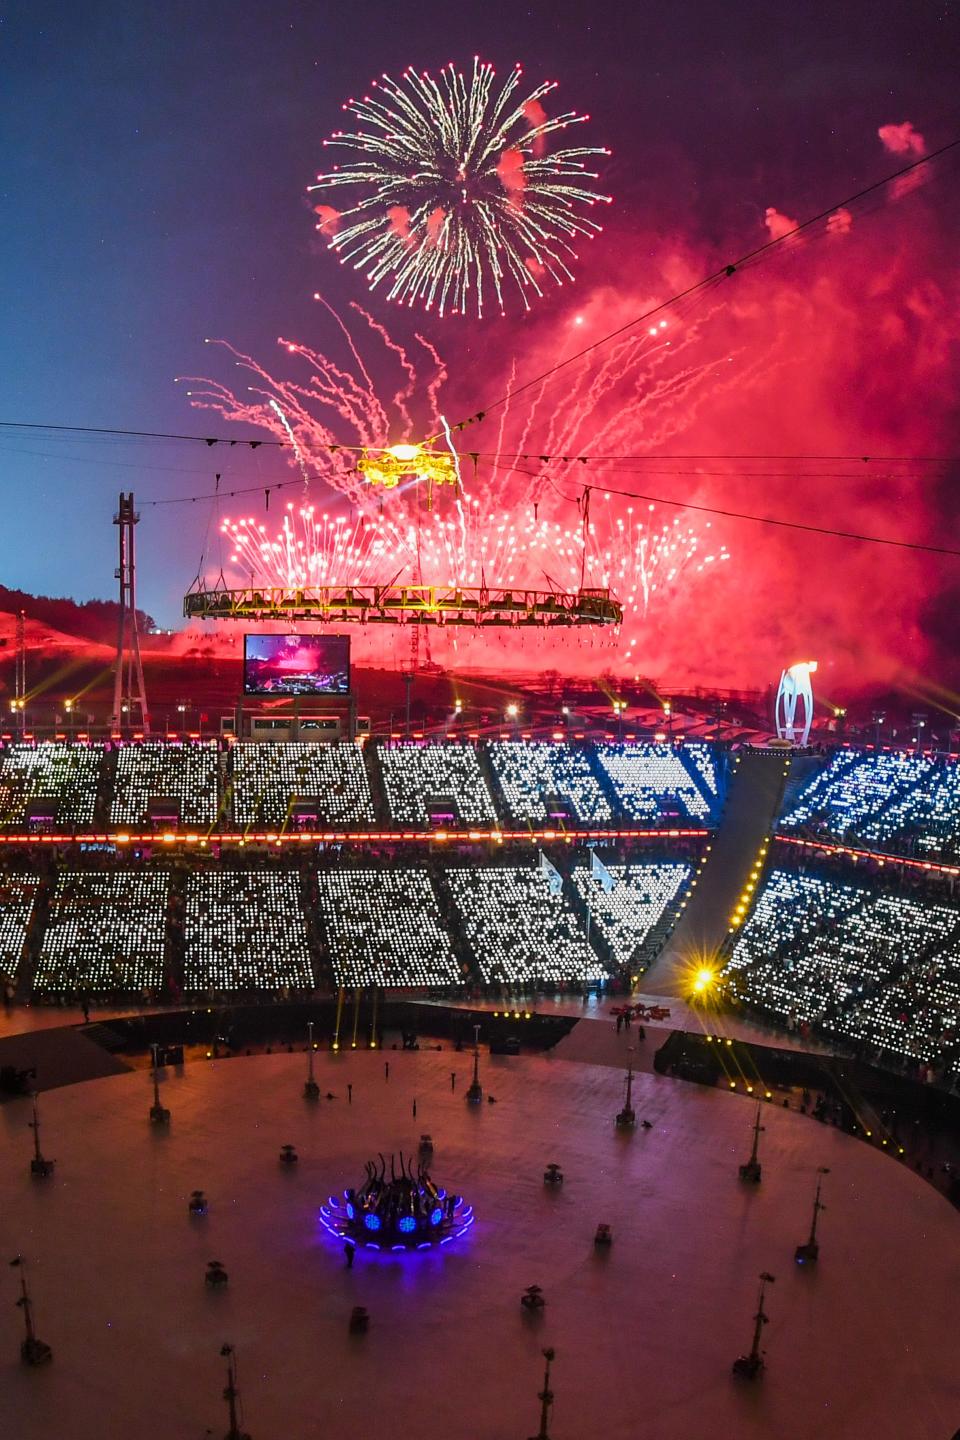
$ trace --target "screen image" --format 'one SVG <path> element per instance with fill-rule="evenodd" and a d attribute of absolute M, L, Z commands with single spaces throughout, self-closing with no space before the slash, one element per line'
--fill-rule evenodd
<path fill-rule="evenodd" d="M 244 638 L 244 694 L 265 696 L 348 695 L 350 688 L 350 637 L 339 635 L 267 635 L 247 634 Z"/>

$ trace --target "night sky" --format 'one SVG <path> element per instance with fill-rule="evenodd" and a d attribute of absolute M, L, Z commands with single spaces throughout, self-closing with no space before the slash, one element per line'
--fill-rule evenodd
<path fill-rule="evenodd" d="M 879 127 L 909 122 L 931 150 L 960 134 L 956 84 L 960 21 L 953 3 L 732 3 L 498 5 L 269 3 L 28 3 L 0 13 L 2 420 L 227 434 L 229 425 L 194 412 L 175 376 L 213 373 L 205 336 L 223 337 L 276 368 L 279 334 L 323 349 L 330 337 L 310 297 L 317 289 L 340 311 L 359 299 L 404 342 L 415 327 L 410 316 L 369 297 L 362 279 L 342 269 L 317 240 L 304 188 L 323 163 L 322 139 L 342 123 L 341 102 L 380 73 L 484 57 L 504 71 L 520 59 L 529 79 L 557 78 L 562 105 L 590 113 L 589 141 L 613 148 L 601 184 L 613 197 L 603 237 L 582 254 L 576 291 L 549 292 L 529 321 L 417 319 L 444 355 L 462 414 L 483 405 L 515 357 L 519 374 L 575 347 L 574 309 L 594 335 L 768 236 L 767 207 L 799 220 L 905 163 L 878 139 Z M 696 401 L 696 415 L 668 435 L 674 448 L 705 453 L 957 454 L 958 284 L 955 247 L 958 161 L 948 161 L 917 193 L 878 200 L 854 215 L 852 230 L 755 269 L 712 319 L 714 347 L 743 347 L 743 385 Z M 786 537 L 733 522 L 721 531 L 733 557 L 722 581 L 684 602 L 698 618 L 675 631 L 665 615 L 630 656 L 647 673 L 703 672 L 709 681 L 763 680 L 786 646 L 815 645 L 840 674 L 907 663 L 947 674 L 959 564 Z M 219 468 L 226 484 L 277 478 L 283 463 L 270 454 L 2 432 L 4 524 L 0 533 L 0 580 L 37 593 L 112 596 L 117 491 L 132 487 L 139 502 L 205 490 Z M 942 467 L 894 482 L 666 476 L 658 482 L 669 495 L 957 545 L 955 471 Z M 195 575 L 210 509 L 203 505 L 144 510 L 140 528 L 141 604 L 163 624 L 177 623 L 182 593 Z"/>

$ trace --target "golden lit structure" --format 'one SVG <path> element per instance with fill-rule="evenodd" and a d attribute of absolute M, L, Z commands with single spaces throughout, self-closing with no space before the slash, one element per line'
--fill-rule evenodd
<path fill-rule="evenodd" d="M 427 482 L 430 494 L 434 485 L 456 485 L 460 482 L 456 455 L 449 451 L 436 452 L 424 444 L 400 443 L 381 451 L 364 451 L 357 463 L 357 469 L 369 483 L 389 489 L 394 488 L 404 479 Z"/>
<path fill-rule="evenodd" d="M 183 613 L 189 619 L 242 620 L 292 622 L 408 624 L 483 628 L 493 626 L 543 627 L 585 625 L 590 626 L 619 625 L 623 617 L 621 604 L 605 589 L 586 589 L 574 592 L 538 591 L 500 587 L 478 588 L 397 584 L 305 587 L 261 587 L 197 589 L 185 595 Z"/>

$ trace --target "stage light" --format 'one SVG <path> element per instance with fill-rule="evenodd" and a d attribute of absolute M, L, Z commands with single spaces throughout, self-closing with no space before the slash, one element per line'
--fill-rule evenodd
<path fill-rule="evenodd" d="M 694 995 L 702 995 L 709 991 L 716 979 L 716 972 L 709 967 L 703 966 L 696 971 L 692 985 Z"/>

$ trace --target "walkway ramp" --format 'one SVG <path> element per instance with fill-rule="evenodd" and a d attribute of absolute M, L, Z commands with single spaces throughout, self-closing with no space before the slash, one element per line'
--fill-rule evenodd
<path fill-rule="evenodd" d="M 729 933 L 730 918 L 778 813 L 789 761 L 782 751 L 742 751 L 731 769 L 726 809 L 687 904 L 664 950 L 642 978 L 645 993 L 676 996 L 688 990 L 690 969 L 712 960 Z"/>

